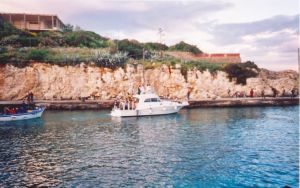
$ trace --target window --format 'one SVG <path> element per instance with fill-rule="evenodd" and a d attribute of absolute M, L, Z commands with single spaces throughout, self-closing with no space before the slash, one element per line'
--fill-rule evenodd
<path fill-rule="evenodd" d="M 143 102 L 160 102 L 160 99 L 158 98 L 152 98 L 150 99 L 151 98 L 147 99 Z"/>
<path fill-rule="evenodd" d="M 151 102 L 158 102 L 158 99 L 156 98 L 151 98 Z"/>

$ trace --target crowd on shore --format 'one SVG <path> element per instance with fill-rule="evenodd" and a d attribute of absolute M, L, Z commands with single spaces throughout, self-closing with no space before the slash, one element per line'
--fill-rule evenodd
<path fill-rule="evenodd" d="M 248 96 L 246 92 L 242 91 L 237 91 L 233 93 L 232 93 L 230 89 L 228 89 L 228 97 L 233 98 L 238 98 L 249 97 L 251 98 L 256 97 L 260 97 L 264 99 L 267 97 L 267 96 L 264 89 L 259 93 L 255 93 L 253 88 L 252 88 L 249 93 Z M 298 96 L 299 94 L 298 90 L 295 88 L 294 88 L 289 92 L 287 92 L 284 88 L 281 92 L 276 89 L 272 87 L 271 89 L 272 91 L 272 95 L 267 95 L 270 97 L 276 98 L 277 97 L 287 97 L 294 98 Z"/>

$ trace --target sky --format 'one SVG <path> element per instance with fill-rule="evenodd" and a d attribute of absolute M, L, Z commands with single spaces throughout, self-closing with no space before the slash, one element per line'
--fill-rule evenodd
<path fill-rule="evenodd" d="M 59 16 L 64 23 L 68 23 L 79 26 L 83 29 L 93 31 L 103 36 L 118 39 L 134 39 L 144 42 L 159 42 L 158 28 L 163 28 L 162 42 L 168 45 L 172 45 L 181 41 L 187 42 L 197 46 L 206 53 L 240 53 L 243 61 L 251 60 L 255 62 L 259 67 L 277 71 L 290 69 L 294 70 L 298 70 L 298 62 L 299 4 L 297 0 L 222 0 L 175 1 L 143 0 L 129 1 L 121 0 L 115 1 L 85 0 L 0 0 L 0 12 L 27 13 L 55 14 Z"/>

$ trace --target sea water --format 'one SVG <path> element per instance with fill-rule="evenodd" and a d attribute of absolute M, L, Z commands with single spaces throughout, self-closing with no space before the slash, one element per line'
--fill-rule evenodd
<path fill-rule="evenodd" d="M 290 107 L 226 108 L 182 109 L 179 114 L 160 116 L 132 118 L 113 118 L 109 116 L 109 111 L 46 111 L 41 119 L 4 123 L 0 123 L 0 187 L 44 186 L 67 187 L 282 187 L 286 185 L 293 187 L 299 187 L 299 106 Z"/>

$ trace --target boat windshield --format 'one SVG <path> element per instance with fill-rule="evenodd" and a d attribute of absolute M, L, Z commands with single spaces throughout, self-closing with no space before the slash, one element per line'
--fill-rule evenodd
<path fill-rule="evenodd" d="M 145 102 L 160 102 L 160 99 L 158 98 L 149 98 L 144 101 Z"/>

